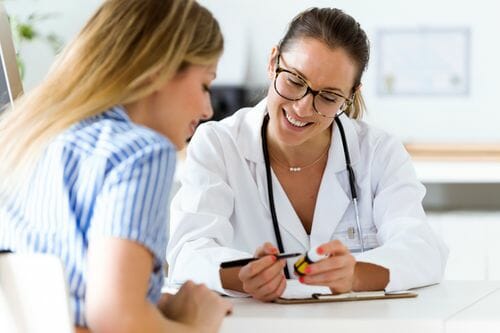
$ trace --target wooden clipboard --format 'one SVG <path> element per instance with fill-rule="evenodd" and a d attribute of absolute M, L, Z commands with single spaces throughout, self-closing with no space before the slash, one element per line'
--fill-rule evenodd
<path fill-rule="evenodd" d="M 315 303 L 338 302 L 360 301 L 371 300 L 393 299 L 402 298 L 414 298 L 418 296 L 417 292 L 404 291 L 389 293 L 382 292 L 354 292 L 343 294 L 313 294 L 308 298 L 279 298 L 273 301 L 274 303 L 283 304 L 296 304 Z"/>

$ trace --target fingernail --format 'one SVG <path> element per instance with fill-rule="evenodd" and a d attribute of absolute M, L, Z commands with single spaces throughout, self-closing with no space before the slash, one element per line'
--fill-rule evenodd
<path fill-rule="evenodd" d="M 299 276 L 299 281 L 300 283 L 304 283 L 304 278 L 302 275 L 300 278 Z"/>
<path fill-rule="evenodd" d="M 324 252 L 323 248 L 319 247 L 318 247 L 316 251 L 317 251 L 318 254 L 322 255 Z"/>
<path fill-rule="evenodd" d="M 273 263 L 277 261 L 277 260 L 276 256 L 271 256 Z"/>
<path fill-rule="evenodd" d="M 277 248 L 272 248 L 271 251 L 273 254 L 277 254 L 279 252 Z"/>
<path fill-rule="evenodd" d="M 312 271 L 311 266 L 310 268 L 309 266 L 305 268 L 305 272 L 306 274 L 310 274 Z"/>

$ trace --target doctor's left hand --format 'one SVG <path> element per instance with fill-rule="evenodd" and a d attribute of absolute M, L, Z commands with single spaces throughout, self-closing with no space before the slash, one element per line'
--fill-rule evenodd
<path fill-rule="evenodd" d="M 337 240 L 333 240 L 318 247 L 318 253 L 321 254 L 327 255 L 328 257 L 312 264 L 308 265 L 305 271 L 305 275 L 299 278 L 300 282 L 306 284 L 328 286 L 333 293 L 342 293 L 351 291 L 353 288 L 355 267 L 356 261 L 346 246 Z"/>

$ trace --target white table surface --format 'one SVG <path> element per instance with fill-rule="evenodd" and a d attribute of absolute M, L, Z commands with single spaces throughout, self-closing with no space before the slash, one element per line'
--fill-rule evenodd
<path fill-rule="evenodd" d="M 417 160 L 413 162 L 419 180 L 424 183 L 500 183 L 500 162 L 495 162 L 451 161 L 423 161 Z"/>
<path fill-rule="evenodd" d="M 419 332 L 468 332 L 454 330 L 462 324 L 470 322 L 472 326 L 486 318 L 490 318 L 492 314 L 482 315 L 483 308 L 492 313 L 491 304 L 497 304 L 494 308 L 498 310 L 499 316 L 492 325 L 497 327 L 496 332 L 500 332 L 500 281 L 446 281 L 441 284 L 415 290 L 419 293 L 418 298 L 328 303 L 287 305 L 283 304 L 262 303 L 248 298 L 244 299 L 232 299 L 234 306 L 233 314 L 227 317 L 224 321 L 220 333 L 235 332 L 239 333 L 254 332 L 262 333 L 271 332 L 275 333 L 284 332 L 288 333 L 321 332 L 360 332 L 364 333 L 385 332 L 402 332 L 406 333 Z"/>
<path fill-rule="evenodd" d="M 485 333 L 496 333 L 500 332 L 500 289 L 497 289 L 460 312 L 448 320 L 446 324 L 446 333 L 474 333 L 478 332 Z"/>

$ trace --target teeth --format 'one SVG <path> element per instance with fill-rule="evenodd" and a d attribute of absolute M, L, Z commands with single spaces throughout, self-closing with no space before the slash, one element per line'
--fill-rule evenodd
<path fill-rule="evenodd" d="M 303 127 L 309 123 L 299 121 L 289 116 L 287 112 L 285 112 L 285 115 L 288 121 L 293 125 L 297 127 Z"/>

